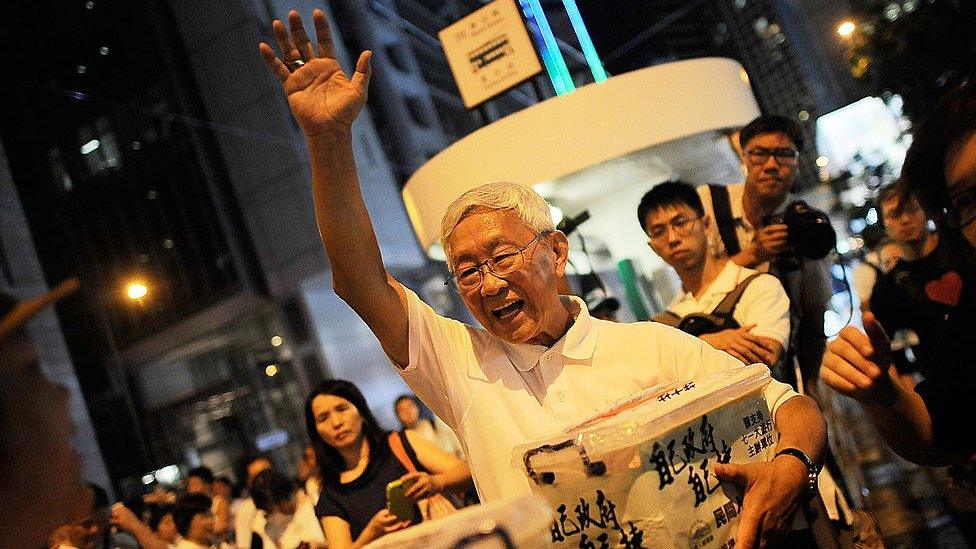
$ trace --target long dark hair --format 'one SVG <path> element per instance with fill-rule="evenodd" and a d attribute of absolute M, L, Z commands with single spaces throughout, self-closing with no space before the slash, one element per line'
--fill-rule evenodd
<path fill-rule="evenodd" d="M 944 211 L 949 205 L 949 197 L 945 175 L 946 156 L 949 149 L 970 136 L 976 129 L 976 82 L 969 82 L 960 85 L 946 94 L 922 122 L 916 125 L 911 146 L 907 152 L 902 171 L 902 177 L 911 191 L 915 192 L 926 211 L 942 226 L 945 222 Z"/>
<path fill-rule="evenodd" d="M 305 416 L 307 433 L 316 455 L 317 465 L 323 481 L 338 486 L 340 474 L 346 467 L 345 461 L 337 450 L 326 443 L 318 433 L 311 403 L 315 397 L 322 395 L 331 395 L 346 399 L 356 407 L 362 419 L 363 433 L 369 446 L 370 460 L 386 457 L 391 454 L 386 438 L 386 433 L 379 425 L 360 390 L 352 383 L 344 380 L 332 379 L 321 383 L 312 390 L 305 402 Z"/>
<path fill-rule="evenodd" d="M 436 432 L 437 428 L 437 424 L 434 419 L 434 414 L 415 394 L 403 394 L 398 396 L 394 402 L 394 414 L 403 427 L 406 428 L 402 421 L 400 421 L 395 409 L 403 400 L 410 400 L 416 405 L 419 411 L 419 416 L 418 421 L 428 421 Z"/>

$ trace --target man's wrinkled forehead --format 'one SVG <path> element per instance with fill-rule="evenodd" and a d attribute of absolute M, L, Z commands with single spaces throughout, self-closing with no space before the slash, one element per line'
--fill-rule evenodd
<path fill-rule="evenodd" d="M 457 229 L 463 224 L 477 223 L 482 225 L 476 233 L 468 238 L 468 242 L 472 243 L 477 248 L 492 248 L 515 243 L 526 234 L 534 234 L 532 228 L 512 209 L 492 209 L 480 206 L 461 218 L 448 238 L 452 259 L 458 259 L 462 256 L 455 252 L 465 242 L 459 242 Z"/>

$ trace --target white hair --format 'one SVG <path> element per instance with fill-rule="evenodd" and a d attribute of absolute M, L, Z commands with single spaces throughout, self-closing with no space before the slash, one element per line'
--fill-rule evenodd
<path fill-rule="evenodd" d="M 465 192 L 449 205 L 442 219 L 440 233 L 440 241 L 446 255 L 449 267 L 451 264 L 451 252 L 447 243 L 448 238 L 460 222 L 476 210 L 482 208 L 490 210 L 511 210 L 524 222 L 537 233 L 551 232 L 555 230 L 549 206 L 543 198 L 529 186 L 508 182 L 497 182 L 481 185 Z"/>

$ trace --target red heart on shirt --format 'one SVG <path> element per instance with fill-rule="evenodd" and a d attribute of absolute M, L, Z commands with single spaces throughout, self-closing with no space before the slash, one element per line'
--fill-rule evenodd
<path fill-rule="evenodd" d="M 961 293 L 963 283 L 960 275 L 952 270 L 943 274 L 940 279 L 929 281 L 925 286 L 925 293 L 931 300 L 937 302 L 950 306 L 954 306 L 958 303 Z"/>

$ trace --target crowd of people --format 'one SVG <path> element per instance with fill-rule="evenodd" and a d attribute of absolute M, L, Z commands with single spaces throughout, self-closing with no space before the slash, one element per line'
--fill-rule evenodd
<path fill-rule="evenodd" d="M 655 322 L 618 323 L 593 317 L 582 299 L 558 292 L 566 274 L 569 240 L 554 227 L 547 202 L 529 187 L 514 183 L 488 183 L 464 193 L 447 208 L 439 233 L 453 285 L 480 328 L 441 316 L 386 271 L 359 185 L 350 129 L 367 99 L 371 52 L 361 54 L 351 77 L 338 64 L 323 11 L 313 11 L 314 44 L 297 13 L 273 24 L 281 57 L 267 43 L 259 46 L 266 63 L 282 84 L 293 114 L 308 140 L 315 213 L 337 294 L 356 311 L 377 337 L 394 368 L 414 392 L 392 403 L 403 428 L 390 434 L 381 428 L 359 388 L 344 380 L 329 380 L 314 388 L 304 406 L 309 445 L 297 466 L 301 478 L 288 479 L 264 456 L 248 463 L 240 497 L 232 497 L 229 481 L 202 467 L 190 470 L 179 496 L 164 492 L 111 506 L 101 488 L 81 485 L 70 455 L 65 410 L 15 410 L 25 394 L 57 389 L 44 379 L 23 322 L 74 289 L 70 283 L 32 301 L 1 301 L 0 462 L 5 501 L 3 512 L 40 506 L 45 510 L 30 526 L 5 517 L 2 528 L 29 545 L 67 548 L 130 547 L 195 549 L 230 544 L 237 548 L 358 547 L 414 524 L 443 516 L 476 499 L 487 503 L 531 491 L 530 480 L 510 463 L 514 447 L 591 415 L 641 390 L 752 364 L 765 364 L 774 375 L 763 391 L 777 436 L 775 456 L 768 462 L 715 464 L 714 474 L 744 491 L 735 546 L 847 547 L 872 543 L 845 512 L 843 483 L 816 482 L 825 463 L 831 468 L 826 425 L 817 403 L 828 387 L 859 402 L 888 445 L 906 459 L 928 465 L 961 464 L 976 454 L 976 439 L 968 427 L 965 400 L 976 388 L 976 373 L 965 337 L 976 329 L 976 85 L 964 85 L 948 94 L 927 121 L 917 126 L 900 181 L 880 193 L 878 203 L 888 239 L 879 249 L 880 261 L 862 295 L 863 329 L 847 327 L 827 345 L 822 322 L 831 295 L 826 254 L 810 252 L 823 220 L 793 196 L 804 135 L 792 119 L 762 116 L 738 132 L 746 181 L 722 186 L 670 182 L 654 185 L 634 208 L 651 250 L 678 273 L 682 291 Z M 16 480 L 26 474 L 56 480 L 59 493 L 26 494 Z M 891 336 L 912 330 L 911 354 L 893 355 Z M 26 434 L 16 414 L 33 414 L 44 442 Z M 65 459 L 42 465 L 32 452 L 46 452 Z M 389 504 L 391 487 L 398 488 L 403 505 Z"/>
<path fill-rule="evenodd" d="M 235 547 L 239 549 L 306 549 L 362 546 L 386 534 L 426 520 L 447 515 L 471 502 L 463 499 L 472 479 L 465 462 L 459 458 L 460 446 L 448 427 L 439 422 L 413 394 L 401 395 L 393 405 L 402 430 L 392 433 L 383 432 L 358 387 L 344 380 L 327 380 L 313 390 L 305 403 L 305 415 L 310 441 L 297 464 L 298 478 L 288 478 L 268 457 L 258 456 L 246 462 L 238 495 L 230 478 L 216 475 L 206 466 L 191 467 L 180 486 L 157 486 L 152 492 L 110 505 L 106 491 L 90 483 L 91 503 L 73 519 L 56 526 L 47 538 L 47 546 L 52 549 L 199 549 L 203 547 Z M 394 481 L 408 483 L 403 496 L 412 510 L 408 518 L 398 518 L 387 509 L 386 486 Z"/>

